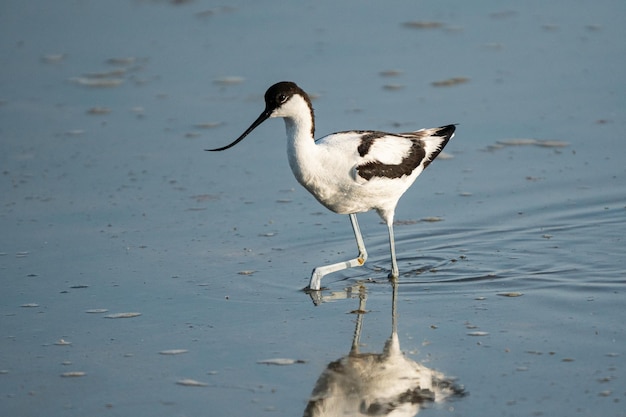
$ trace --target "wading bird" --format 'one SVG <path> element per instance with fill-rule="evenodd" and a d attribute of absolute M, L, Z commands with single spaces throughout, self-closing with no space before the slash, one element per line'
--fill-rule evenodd
<path fill-rule="evenodd" d="M 287 135 L 287 151 L 290 166 L 297 180 L 324 206 L 335 213 L 349 215 L 359 252 L 356 258 L 343 262 L 318 267 L 313 270 L 309 285 L 309 290 L 320 290 L 322 277 L 330 273 L 365 264 L 367 253 L 355 213 L 376 210 L 388 227 L 391 261 L 391 271 L 388 278 L 395 279 L 399 274 L 396 258 L 393 227 L 395 209 L 400 198 L 420 174 L 439 154 L 454 134 L 455 126 L 451 125 L 402 133 L 357 130 L 334 133 L 315 140 L 314 111 L 309 97 L 296 83 L 284 81 L 273 85 L 265 92 L 265 109 L 246 131 L 231 144 L 207 151 L 223 151 L 237 144 L 265 120 L 278 117 L 284 118 Z"/>

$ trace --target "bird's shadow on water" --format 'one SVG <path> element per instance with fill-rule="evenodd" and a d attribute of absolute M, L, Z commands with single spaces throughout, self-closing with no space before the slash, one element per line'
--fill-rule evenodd
<path fill-rule="evenodd" d="M 391 334 L 380 353 L 364 353 L 360 351 L 360 339 L 366 312 L 367 287 L 362 283 L 320 297 L 317 301 L 321 303 L 342 298 L 359 298 L 359 308 L 351 312 L 357 315 L 356 326 L 348 354 L 328 364 L 316 382 L 303 415 L 307 417 L 320 416 L 355 415 L 376 415 L 415 416 L 421 409 L 430 405 L 464 397 L 468 392 L 453 379 L 405 356 L 401 351 L 397 329 L 397 302 L 398 282 L 392 279 L 391 283 L 393 290 L 391 314 Z M 322 291 L 313 291 L 312 296 Z"/>

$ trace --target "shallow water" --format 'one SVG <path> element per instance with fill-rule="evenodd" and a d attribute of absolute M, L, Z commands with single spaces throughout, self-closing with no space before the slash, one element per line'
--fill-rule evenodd
<path fill-rule="evenodd" d="M 422 409 L 424 415 L 587 415 L 624 416 L 626 333 L 623 320 L 626 269 L 623 264 L 626 228 L 626 147 L 621 136 L 625 121 L 623 2 L 603 1 L 453 4 L 438 2 L 367 4 L 355 2 L 278 5 L 235 3 L 145 1 L 32 3 L 4 2 L 0 8 L 0 231 L 1 318 L 0 407 L 1 415 L 212 415 L 302 415 L 315 384 L 328 365 L 350 352 L 362 284 L 367 297 L 359 351 L 380 354 L 391 332 L 391 287 L 385 278 L 389 267 L 386 229 L 374 213 L 359 216 L 370 258 L 364 267 L 326 276 L 319 306 L 304 291 L 312 267 L 353 257 L 355 248 L 348 218 L 327 212 L 294 181 L 285 158 L 283 122 L 268 121 L 237 147 L 216 155 L 202 150 L 231 143 L 262 110 L 262 94 L 271 83 L 290 78 L 316 96 L 317 134 L 354 128 L 402 131 L 459 122 L 457 134 L 445 150 L 454 158 L 436 160 L 401 200 L 397 210 L 396 243 L 401 274 L 397 309 L 399 344 L 407 358 L 455 379 L 469 395 Z"/>

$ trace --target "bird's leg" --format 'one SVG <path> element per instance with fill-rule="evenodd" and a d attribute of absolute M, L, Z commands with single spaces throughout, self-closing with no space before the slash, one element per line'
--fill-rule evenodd
<path fill-rule="evenodd" d="M 391 271 L 387 278 L 391 279 L 397 279 L 399 275 L 399 270 L 397 265 L 395 249 L 395 243 L 393 227 L 393 218 L 388 220 L 387 219 L 387 223 L 389 234 L 389 239 L 391 258 Z"/>
<path fill-rule="evenodd" d="M 349 214 L 350 219 L 356 239 L 357 247 L 359 254 L 357 260 L 359 266 L 363 265 L 367 259 L 368 255 L 365 247 L 364 242 L 357 219 L 356 214 Z"/>
<path fill-rule="evenodd" d="M 330 273 L 349 268 L 363 265 L 368 257 L 367 253 L 357 220 L 356 214 L 350 214 L 349 216 L 352 225 L 356 240 L 358 251 L 359 252 L 358 257 L 344 262 L 318 267 L 313 270 L 309 285 L 309 290 L 320 290 L 321 284 L 321 279 L 326 275 Z"/>

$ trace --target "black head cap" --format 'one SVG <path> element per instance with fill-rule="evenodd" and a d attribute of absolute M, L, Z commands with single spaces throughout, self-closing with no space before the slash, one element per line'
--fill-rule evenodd
<path fill-rule="evenodd" d="M 311 115 L 311 120 L 313 120 L 313 109 L 308 95 L 299 87 L 294 82 L 283 81 L 273 85 L 265 92 L 265 99 L 266 105 L 265 109 L 261 114 L 252 124 L 240 137 L 230 144 L 222 147 L 211 149 L 207 149 L 207 151 L 222 151 L 231 148 L 242 140 L 259 125 L 272 116 L 272 113 L 296 94 L 301 96 L 307 102 Z M 311 135 L 314 136 L 314 121 L 311 127 Z"/>
<path fill-rule="evenodd" d="M 281 81 L 269 87 L 265 94 L 266 110 L 274 110 L 282 105 L 294 95 L 297 94 L 301 95 L 310 105 L 310 100 L 308 96 L 298 85 L 293 82 L 287 81 Z"/>

